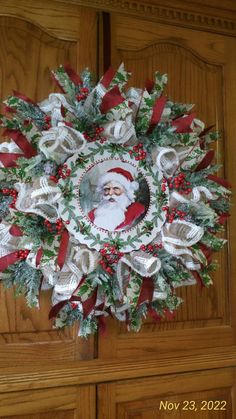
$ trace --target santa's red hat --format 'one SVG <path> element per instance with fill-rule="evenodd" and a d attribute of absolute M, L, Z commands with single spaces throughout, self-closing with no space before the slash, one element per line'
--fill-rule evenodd
<path fill-rule="evenodd" d="M 138 189 L 139 185 L 134 179 L 132 174 L 127 170 L 124 169 L 120 167 L 114 167 L 116 168 L 109 169 L 105 174 L 100 177 L 98 184 L 98 188 L 101 190 L 107 183 L 112 182 L 117 183 L 123 187 L 127 193 L 128 197 L 132 200 L 134 199 L 134 192 Z"/>

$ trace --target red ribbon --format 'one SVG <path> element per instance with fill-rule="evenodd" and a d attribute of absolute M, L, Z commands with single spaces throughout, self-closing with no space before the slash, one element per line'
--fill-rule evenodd
<path fill-rule="evenodd" d="M 38 267 L 40 263 L 43 253 L 43 249 L 41 248 L 39 248 L 38 252 L 37 250 L 36 259 L 36 267 Z"/>
<path fill-rule="evenodd" d="M 148 313 L 152 319 L 156 322 L 160 322 L 162 318 L 156 311 L 156 310 L 151 307 L 149 307 L 148 312 Z"/>
<path fill-rule="evenodd" d="M 192 274 L 196 280 L 201 289 L 202 290 L 204 286 L 204 284 L 200 275 L 197 271 L 191 271 Z"/>
<path fill-rule="evenodd" d="M 148 130 L 148 132 L 152 131 L 152 130 L 155 126 L 159 122 L 163 112 L 167 99 L 167 98 L 163 96 L 159 98 L 158 98 L 155 103 L 153 109 L 152 118 L 151 116 L 150 126 Z"/>
<path fill-rule="evenodd" d="M 206 128 L 201 132 L 199 136 L 200 138 L 206 135 L 211 129 L 215 127 L 215 125 L 212 125 Z"/>
<path fill-rule="evenodd" d="M 64 67 L 65 71 L 69 77 L 72 82 L 76 85 L 82 84 L 82 81 L 78 74 L 71 68 L 69 64 L 65 64 Z"/>
<path fill-rule="evenodd" d="M 229 213 L 224 213 L 220 214 L 218 221 L 220 225 L 221 223 L 221 225 L 225 224 L 225 223 L 230 215 Z"/>
<path fill-rule="evenodd" d="M 75 296 L 71 296 L 70 299 L 65 300 L 61 301 L 52 307 L 49 313 L 49 319 L 55 318 L 59 312 L 65 305 L 67 303 L 73 301 L 80 301 L 80 297 Z"/>
<path fill-rule="evenodd" d="M 24 234 L 23 233 L 20 227 L 14 224 L 10 227 L 9 232 L 12 236 L 18 237 L 20 237 Z"/>
<path fill-rule="evenodd" d="M 209 265 L 212 261 L 212 250 L 204 244 L 203 243 L 199 243 L 199 246 L 201 250 L 205 256 L 207 260 L 207 262 Z"/>
<path fill-rule="evenodd" d="M 88 317 L 88 316 L 95 307 L 96 302 L 97 298 L 97 288 L 96 288 L 91 296 L 86 300 L 82 302 L 83 310 L 83 317 L 84 319 Z M 64 306 L 67 302 L 76 301 L 81 301 L 81 297 L 76 296 L 72 295 L 70 299 L 61 301 L 51 308 L 49 315 L 49 319 L 56 317 L 59 312 Z"/>
<path fill-rule="evenodd" d="M 214 150 L 209 150 L 201 161 L 198 165 L 195 170 L 197 172 L 206 168 L 210 165 L 214 157 Z"/>
<path fill-rule="evenodd" d="M 99 332 L 102 337 L 106 337 L 107 336 L 107 332 L 106 317 L 103 315 L 99 316 L 98 317 L 98 324 Z"/>
<path fill-rule="evenodd" d="M 61 270 L 63 266 L 64 265 L 67 251 L 68 244 L 69 242 L 69 234 L 67 230 L 68 229 L 64 229 L 62 233 L 61 238 L 58 255 L 57 262 Z"/>
<path fill-rule="evenodd" d="M 34 105 L 38 106 L 36 102 L 35 102 L 25 95 L 21 93 L 14 90 L 13 89 L 13 94 L 14 96 L 19 98 L 28 103 L 34 104 Z"/>
<path fill-rule="evenodd" d="M 213 181 L 217 183 L 226 188 L 231 188 L 232 186 L 228 181 L 224 179 L 211 174 L 210 173 L 207 177 L 208 179 Z"/>
<path fill-rule="evenodd" d="M 172 121 L 172 127 L 173 125 L 176 129 L 175 133 L 183 133 L 192 132 L 191 125 L 193 121 L 196 116 L 196 113 L 193 113 L 186 116 L 175 119 L 177 120 Z"/>
<path fill-rule="evenodd" d="M 153 281 L 151 278 L 145 277 L 143 280 L 143 281 L 140 293 L 138 300 L 137 306 L 138 306 L 144 302 L 146 301 L 151 302 L 153 297 L 154 285 Z"/>
<path fill-rule="evenodd" d="M 61 301 L 52 307 L 49 313 L 49 319 L 55 318 L 59 312 L 65 305 L 69 300 L 64 300 L 62 301 Z"/>
<path fill-rule="evenodd" d="M 154 85 L 154 81 L 153 81 L 149 79 L 147 79 L 145 85 L 145 87 L 149 94 L 150 92 L 151 94 L 152 89 L 153 91 Z"/>
<path fill-rule="evenodd" d="M 101 83 L 107 90 L 112 80 L 116 73 L 116 69 L 115 71 L 112 67 L 109 67 L 109 68 L 103 76 L 101 80 Z"/>
<path fill-rule="evenodd" d="M 38 153 L 37 152 L 29 142 L 25 136 L 18 130 L 8 129 L 6 129 L 3 134 L 3 136 L 6 136 L 11 138 L 24 153 L 26 155 L 23 157 L 29 158 L 36 155 Z"/>
<path fill-rule="evenodd" d="M 16 167 L 17 164 L 16 161 L 19 157 L 23 157 L 23 154 L 17 153 L 0 153 L 0 160 L 4 167 Z"/>
<path fill-rule="evenodd" d="M 16 110 L 11 107 L 4 104 L 3 107 L 4 111 L 10 113 L 16 113 Z"/>
<path fill-rule="evenodd" d="M 0 272 L 1 272 L 5 271 L 8 267 L 8 266 L 13 264 L 17 262 L 19 259 L 19 255 L 18 251 L 15 251 L 15 252 L 8 254 L 0 258 Z"/>
<path fill-rule="evenodd" d="M 164 309 L 164 312 L 165 316 L 168 320 L 172 320 L 175 316 L 175 312 L 172 312 L 168 309 Z"/>
<path fill-rule="evenodd" d="M 103 96 L 102 101 L 100 106 L 100 110 L 103 114 L 109 111 L 110 109 L 115 107 L 125 101 L 125 100 L 122 96 L 118 87 L 119 86 L 115 86 Z"/>

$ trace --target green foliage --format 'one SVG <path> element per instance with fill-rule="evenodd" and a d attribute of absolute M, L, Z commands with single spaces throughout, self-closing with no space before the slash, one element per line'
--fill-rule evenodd
<path fill-rule="evenodd" d="M 9 196 L 0 194 L 0 219 L 6 218 L 9 213 L 9 206 L 12 202 L 13 199 L 12 196 Z"/>
<path fill-rule="evenodd" d="M 45 124 L 44 117 L 45 115 L 43 111 L 35 104 L 24 100 L 15 96 L 9 96 L 7 100 L 4 103 L 8 106 L 16 111 L 18 116 L 22 122 L 27 121 L 25 120 L 32 121 L 36 124 L 35 125 L 40 129 L 44 129 L 43 128 Z"/>
<path fill-rule="evenodd" d="M 25 295 L 27 303 L 30 307 L 38 306 L 38 298 L 42 275 L 41 271 L 35 269 L 29 265 L 24 261 L 20 261 L 8 267 L 7 271 L 10 275 L 11 286 L 15 286 L 15 291 L 16 295 Z M 9 279 L 7 284 L 5 284 L 9 286 Z"/>

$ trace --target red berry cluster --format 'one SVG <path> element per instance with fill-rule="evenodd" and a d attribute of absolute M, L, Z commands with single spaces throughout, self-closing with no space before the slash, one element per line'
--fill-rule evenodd
<path fill-rule="evenodd" d="M 50 233 L 54 233 L 58 235 L 60 235 L 64 229 L 64 224 L 62 220 L 61 219 L 57 219 L 55 224 L 52 224 L 49 220 L 45 219 L 44 222 L 45 225 L 47 229 Z"/>
<path fill-rule="evenodd" d="M 17 196 L 18 194 L 16 190 L 7 188 L 4 188 L 0 190 L 4 195 L 7 195 L 12 196 L 13 199 L 10 205 L 9 206 L 10 208 L 14 208 L 15 207 L 16 199 L 17 201 Z"/>
<path fill-rule="evenodd" d="M 53 182 L 58 183 L 58 181 L 60 178 L 65 179 L 70 176 L 71 172 L 72 171 L 68 168 L 67 164 L 62 164 L 64 165 L 59 167 L 56 175 L 51 175 L 50 178 Z"/>
<path fill-rule="evenodd" d="M 30 250 L 19 250 L 17 253 L 18 258 L 22 260 L 26 259 L 28 255 L 30 252 Z"/>
<path fill-rule="evenodd" d="M 79 101 L 85 100 L 87 98 L 89 91 L 89 89 L 85 87 L 82 87 L 80 90 L 80 95 L 79 93 L 76 97 L 76 99 Z"/>
<path fill-rule="evenodd" d="M 63 166 L 60 166 L 58 169 L 58 174 L 59 178 L 66 179 L 66 177 L 69 177 L 71 173 L 71 171 L 68 167 L 67 164 L 63 164 Z"/>
<path fill-rule="evenodd" d="M 141 245 L 140 248 L 140 250 L 153 254 L 153 256 L 158 256 L 158 252 L 157 254 L 158 249 L 162 249 L 163 247 L 162 243 L 158 244 L 157 243 L 155 244 Z"/>
<path fill-rule="evenodd" d="M 179 210 L 176 208 L 175 207 L 170 210 L 168 206 L 165 206 L 161 208 L 163 209 L 161 210 L 166 211 L 166 220 L 168 223 L 172 223 L 177 215 L 182 221 L 185 218 L 186 214 L 186 212 Z"/>
<path fill-rule="evenodd" d="M 181 194 L 188 194 L 192 192 L 192 188 L 190 187 L 191 183 L 187 181 L 186 180 L 186 174 L 182 172 L 180 172 L 177 176 L 168 178 L 168 179 L 163 178 L 162 188 L 161 188 L 164 193 L 166 189 L 166 186 L 167 184 L 170 190 L 175 189 Z"/>
<path fill-rule="evenodd" d="M 146 154 L 147 154 L 143 149 L 143 144 L 141 143 L 138 144 L 133 147 L 133 150 L 130 150 L 129 153 L 130 155 L 134 155 L 135 159 L 135 160 L 139 161 L 140 160 L 144 160 L 146 158 Z"/>
<path fill-rule="evenodd" d="M 94 127 L 94 129 L 89 132 L 89 133 L 85 131 L 83 134 L 85 138 L 88 142 L 92 142 L 99 141 L 102 145 L 106 140 L 106 138 L 101 136 L 101 135 L 104 130 L 104 128 L 102 127 L 96 126 L 98 127 Z"/>
<path fill-rule="evenodd" d="M 51 127 L 51 117 L 47 115 L 45 115 L 44 119 L 45 125 L 45 129 L 50 129 Z"/>
<path fill-rule="evenodd" d="M 100 250 L 100 254 L 102 255 L 102 259 L 99 262 L 103 269 L 110 274 L 112 274 L 115 272 L 114 271 L 110 265 L 115 264 L 119 261 L 119 260 L 124 254 L 118 250 L 115 246 L 110 245 L 109 243 L 105 243 L 103 249 Z"/>

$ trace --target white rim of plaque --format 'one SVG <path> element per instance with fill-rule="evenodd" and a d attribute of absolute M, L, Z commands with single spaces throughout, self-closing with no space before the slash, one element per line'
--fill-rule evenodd
<path fill-rule="evenodd" d="M 118 247 L 120 251 L 127 253 L 134 250 L 138 250 L 142 244 L 146 245 L 153 241 L 157 234 L 161 229 L 165 221 L 165 213 L 162 209 L 163 205 L 168 205 L 169 201 L 169 192 L 167 187 L 164 193 L 161 188 L 164 175 L 153 166 L 144 160 L 136 160 L 132 148 L 111 144 L 106 144 L 90 143 L 82 152 L 75 154 L 66 161 L 67 166 L 71 171 L 70 176 L 65 179 L 60 179 L 58 186 L 61 188 L 63 196 L 58 204 L 60 217 L 68 223 L 67 228 L 71 235 L 81 243 L 87 245 L 88 247 L 99 251 L 108 243 Z M 109 231 L 96 226 L 83 211 L 80 204 L 79 193 L 80 184 L 88 171 L 94 166 L 108 160 L 111 160 L 118 164 L 126 163 L 132 165 L 136 172 L 141 174 L 147 183 L 150 197 L 149 206 L 145 215 L 138 224 L 126 230 L 121 230 Z"/>

